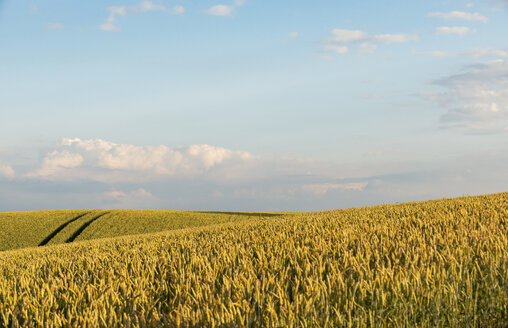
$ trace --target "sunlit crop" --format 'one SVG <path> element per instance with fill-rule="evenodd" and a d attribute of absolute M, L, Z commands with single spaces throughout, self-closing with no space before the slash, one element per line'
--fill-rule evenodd
<path fill-rule="evenodd" d="M 0 326 L 47 327 L 147 326 L 190 327 L 247 326 L 293 327 L 507 327 L 508 320 L 508 193 L 494 195 L 300 214 L 292 216 L 251 218 L 243 221 L 145 235 L 96 240 L 10 251 L 0 253 Z"/>

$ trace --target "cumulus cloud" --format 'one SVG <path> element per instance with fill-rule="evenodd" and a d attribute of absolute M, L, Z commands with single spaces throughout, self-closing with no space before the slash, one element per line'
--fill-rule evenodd
<path fill-rule="evenodd" d="M 478 13 L 473 13 L 458 11 L 452 11 L 450 12 L 432 12 L 428 14 L 429 17 L 433 17 L 440 18 L 446 20 L 462 20 L 474 22 L 481 22 L 486 23 L 490 20 L 487 17 L 482 15 Z"/>
<path fill-rule="evenodd" d="M 471 32 L 472 32 L 476 31 L 467 27 L 461 26 L 450 27 L 448 26 L 443 26 L 441 27 L 437 27 L 435 30 L 435 34 L 440 35 L 454 34 L 456 35 L 463 36 Z"/>
<path fill-rule="evenodd" d="M 225 5 L 223 4 L 215 5 L 211 7 L 207 10 L 206 11 L 207 14 L 215 16 L 231 16 L 234 12 L 236 7 L 238 7 L 243 6 L 245 2 L 242 0 L 235 0 L 233 4 L 231 5 Z"/>
<path fill-rule="evenodd" d="M 14 169 L 11 166 L 5 165 L 1 166 L 0 167 L 0 177 L 3 178 L 8 179 L 12 179 L 15 177 L 15 173 Z"/>
<path fill-rule="evenodd" d="M 297 38 L 299 34 L 300 33 L 293 31 L 295 32 L 290 32 L 289 35 L 290 38 Z"/>
<path fill-rule="evenodd" d="M 150 1 L 143 1 L 139 4 L 134 6 L 113 6 L 108 8 L 109 14 L 105 21 L 98 27 L 102 30 L 107 31 L 115 31 L 121 29 L 115 24 L 119 16 L 124 16 L 130 13 L 138 13 L 156 11 L 162 11 L 171 12 L 177 14 L 182 14 L 185 12 L 185 8 L 180 5 L 176 6 L 172 9 L 166 7 L 162 5 L 157 5 Z"/>
<path fill-rule="evenodd" d="M 83 158 L 80 154 L 72 153 L 66 150 L 58 151 L 59 150 L 54 150 L 47 155 L 44 159 L 42 164 L 40 168 L 33 172 L 26 175 L 29 177 L 40 177 L 45 178 L 62 174 L 66 170 L 74 168 L 80 166 L 83 162 Z"/>
<path fill-rule="evenodd" d="M 225 148 L 212 146 L 204 144 L 173 148 L 164 145 L 154 146 L 138 146 L 127 144 L 119 144 L 99 139 L 84 140 L 77 138 L 64 138 L 59 145 L 62 150 L 54 150 L 45 157 L 40 168 L 27 175 L 31 177 L 57 178 L 66 177 L 83 177 L 101 181 L 116 177 L 114 175 L 149 176 L 166 175 L 195 176 L 227 161 L 247 161 L 254 157 L 247 152 L 230 150 Z M 75 170 L 69 172 L 70 168 Z"/>
<path fill-rule="evenodd" d="M 403 163 L 398 156 L 392 158 L 392 163 L 382 163 L 390 160 L 388 154 L 383 155 L 384 159 L 375 164 L 359 161 L 348 163 L 319 162 L 300 158 L 260 156 L 207 145 L 180 147 L 154 146 L 140 146 L 116 143 L 100 139 L 73 139 L 63 139 L 41 158 L 39 165 L 28 174 L 22 174 L 27 170 L 26 163 L 16 169 L 15 177 L 12 169 L 0 168 L 0 210 L 16 210 L 62 208 L 137 208 L 250 211 L 254 210 L 277 211 L 319 210 L 344 207 L 361 206 L 391 202 L 457 196 L 467 193 L 491 192 L 504 190 L 508 181 L 506 170 L 507 152 L 505 147 L 496 152 L 474 150 L 468 155 L 442 164 L 437 171 L 430 172 L 425 164 L 420 164 L 410 161 Z M 466 67 L 462 73 L 472 72 L 486 79 L 493 78 L 486 68 Z M 379 156 L 379 150 L 373 148 L 371 156 Z M 498 108 L 490 108 L 502 112 L 500 104 L 496 102 Z M 12 180 L 1 178 L 6 173 Z"/>
<path fill-rule="evenodd" d="M 235 150 L 203 144 L 199 144 L 182 147 L 169 147 L 165 145 L 151 146 L 144 146 L 116 143 L 100 139 L 64 138 L 50 151 L 43 158 L 36 168 L 20 176 L 22 180 L 37 181 L 47 183 L 90 186 L 94 192 L 96 201 L 101 203 L 100 207 L 146 207 L 161 199 L 160 195 L 168 192 L 185 194 L 179 198 L 180 203 L 188 200 L 189 204 L 197 203 L 196 194 L 221 200 L 244 199 L 272 201 L 277 200 L 292 201 L 299 198 L 311 196 L 315 199 L 334 196 L 331 191 L 350 192 L 362 191 L 367 184 L 361 169 L 356 166 L 348 168 L 332 163 L 323 163 L 297 158 L 289 158 L 256 156 L 248 152 Z M 98 195 L 96 188 L 108 188 Z"/>
<path fill-rule="evenodd" d="M 419 39 L 419 36 L 415 34 L 385 34 L 369 35 L 365 31 L 359 30 L 333 29 L 331 32 L 331 36 L 324 39 L 323 52 L 332 52 L 338 54 L 345 54 L 349 52 L 349 48 L 348 45 L 356 45 L 358 50 L 361 52 L 372 52 L 376 49 L 378 44 L 386 44 L 405 43 L 411 41 L 415 41 Z"/>
<path fill-rule="evenodd" d="M 436 81 L 435 84 L 444 87 L 446 91 L 428 94 L 427 97 L 436 102 L 441 106 L 447 109 L 446 113 L 441 116 L 441 125 L 446 128 L 464 128 L 470 130 L 495 132 L 504 130 L 508 123 L 508 60 L 499 59 L 466 66 L 461 72 Z"/>

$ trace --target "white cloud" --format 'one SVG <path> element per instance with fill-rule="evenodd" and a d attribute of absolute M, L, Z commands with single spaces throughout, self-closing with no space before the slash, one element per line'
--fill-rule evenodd
<path fill-rule="evenodd" d="M 139 188 L 129 192 L 120 191 L 116 190 L 105 192 L 101 195 L 101 197 L 105 203 L 100 207 L 105 208 L 116 208 L 129 209 L 152 208 L 152 207 L 157 199 L 152 193 L 143 188 Z"/>
<path fill-rule="evenodd" d="M 414 54 L 421 55 L 427 55 L 439 57 L 445 57 L 453 55 L 448 52 L 444 51 L 415 51 Z"/>
<path fill-rule="evenodd" d="M 374 52 L 377 48 L 377 44 L 384 44 L 405 43 L 411 41 L 415 41 L 419 39 L 419 36 L 415 34 L 379 34 L 370 36 L 365 32 L 361 30 L 333 29 L 331 33 L 331 37 L 326 38 L 323 40 L 325 44 L 323 48 L 323 52 L 333 52 L 337 54 L 345 54 L 349 51 L 349 47 L 345 45 L 353 44 L 357 44 L 358 51 L 370 53 Z"/>
<path fill-rule="evenodd" d="M 58 151 L 59 150 L 54 150 L 47 155 L 44 159 L 42 164 L 40 168 L 33 172 L 26 175 L 29 177 L 39 177 L 44 178 L 61 175 L 65 170 L 74 168 L 80 166 L 83 162 L 83 158 L 80 154 L 72 153 L 66 150 Z"/>
<path fill-rule="evenodd" d="M 366 40 L 368 34 L 363 31 L 359 30 L 334 29 L 332 31 L 332 36 L 329 40 L 334 42 L 345 43 L 353 42 L 362 40 Z"/>
<path fill-rule="evenodd" d="M 382 160 L 358 161 L 347 163 L 320 162 L 296 158 L 227 155 L 220 147 L 189 147 L 139 146 L 115 143 L 98 139 L 88 140 L 76 139 L 65 139 L 49 152 L 34 172 L 45 166 L 59 169 L 57 174 L 47 176 L 19 174 L 26 162 L 16 172 L 15 180 L 0 182 L 0 210 L 17 210 L 59 208 L 139 208 L 250 211 L 254 210 L 277 211 L 319 210 L 325 209 L 368 205 L 399 201 L 419 200 L 472 193 L 502 191 L 508 181 L 506 166 L 507 156 L 506 145 L 492 153 L 490 149 L 479 150 L 475 149 L 457 159 L 440 163 L 440 168 L 433 172 L 429 172 L 427 166 L 410 160 L 402 162 L 399 157 L 385 153 Z M 156 172 L 157 165 L 167 168 L 166 160 L 174 157 L 155 156 L 156 150 L 166 155 L 168 148 L 193 164 L 186 166 L 180 161 L 174 175 Z M 120 162 L 110 162 L 106 155 L 128 158 L 136 153 L 152 164 L 145 167 L 136 162 L 127 165 Z M 494 77 L 484 67 L 466 67 L 462 73 L 474 73 L 486 81 Z M 490 111 L 502 116 L 503 108 L 500 98 L 490 101 Z M 466 169 L 475 169 L 475 176 L 467 175 Z M 381 150 L 373 148 L 370 155 L 377 156 Z M 499 121 L 503 130 L 508 124 Z M 456 176 L 464 177 L 460 182 Z"/>
<path fill-rule="evenodd" d="M 194 176 L 199 175 L 216 166 L 228 161 L 247 161 L 254 158 L 251 154 L 241 151 L 235 151 L 224 148 L 207 145 L 193 145 L 186 147 L 171 148 L 164 145 L 156 146 L 138 146 L 127 144 L 119 144 L 99 139 L 84 140 L 77 138 L 72 139 L 64 138 L 59 146 L 65 149 L 52 151 L 45 157 L 40 168 L 28 174 L 29 177 L 59 178 L 63 177 L 70 178 L 87 178 L 100 181 L 115 178 L 115 173 L 123 176 L 128 175 L 139 177 L 151 177 L 159 175 L 176 176 Z M 69 169 L 74 169 L 71 173 Z"/>
<path fill-rule="evenodd" d="M 377 49 L 377 45 L 369 43 L 362 43 L 358 48 L 359 51 L 365 53 L 372 53 Z"/>
<path fill-rule="evenodd" d="M 380 35 L 376 35 L 372 37 L 370 42 L 379 43 L 389 44 L 396 43 L 405 43 L 411 41 L 415 41 L 419 39 L 418 35 L 400 34 L 382 34 Z"/>
<path fill-rule="evenodd" d="M 441 125 L 446 128 L 464 128 L 473 131 L 488 131 L 492 132 L 501 131 L 508 122 L 508 61 L 499 59 L 466 66 L 461 72 L 439 80 L 435 83 L 445 88 L 444 92 L 430 94 L 426 96 L 448 110 L 441 117 Z"/>
<path fill-rule="evenodd" d="M 330 44 L 324 46 L 324 51 L 326 52 L 331 51 L 338 54 L 346 54 L 349 50 L 347 46 L 342 46 Z"/>
<path fill-rule="evenodd" d="M 487 23 L 489 20 L 487 17 L 482 15 L 478 13 L 473 13 L 458 11 L 452 11 L 450 12 L 432 12 L 427 15 L 430 17 L 435 17 L 440 18 L 446 20 L 462 20 Z"/>
<path fill-rule="evenodd" d="M 23 179 L 74 184 L 89 184 L 110 188 L 102 193 L 104 200 L 102 207 L 139 207 L 148 206 L 153 199 L 147 190 L 155 190 L 158 196 L 168 188 L 178 190 L 177 186 L 187 186 L 184 188 L 203 188 L 200 194 L 217 199 L 230 199 L 234 197 L 269 200 L 274 199 L 290 200 L 310 194 L 317 197 L 327 194 L 330 190 L 361 191 L 366 185 L 364 177 L 359 181 L 355 176 L 365 176 L 357 166 L 352 168 L 330 163 L 323 163 L 295 158 L 279 158 L 256 156 L 244 151 L 239 151 L 202 144 L 172 148 L 164 145 L 154 146 L 140 146 L 128 144 L 121 144 L 99 139 L 64 138 L 43 159 L 38 167 L 20 176 Z M 144 198 L 134 206 L 134 200 Z M 184 197 L 193 197 L 192 193 Z M 347 182 L 341 182 L 347 178 Z"/>
<path fill-rule="evenodd" d="M 45 24 L 45 26 L 47 29 L 57 30 L 55 29 L 63 29 L 64 27 L 64 25 L 60 23 L 49 23 Z"/>
<path fill-rule="evenodd" d="M 290 34 L 289 32 L 289 36 L 290 38 L 294 38 L 298 37 L 299 33 L 297 32 L 291 32 Z"/>
<path fill-rule="evenodd" d="M 178 15 L 181 15 L 185 13 L 185 8 L 181 5 L 177 5 L 173 7 L 173 12 Z"/>
<path fill-rule="evenodd" d="M 325 43 L 353 43 L 357 42 L 366 43 L 382 43 L 384 44 L 401 43 L 418 40 L 419 39 L 418 35 L 412 34 L 380 34 L 369 36 L 366 32 L 359 30 L 333 29 L 332 32 L 332 37 L 325 39 Z"/>
<path fill-rule="evenodd" d="M 234 11 L 234 6 L 222 5 L 215 5 L 208 9 L 207 12 L 209 15 L 222 16 L 227 16 L 231 15 Z"/>
<path fill-rule="evenodd" d="M 215 5 L 209 8 L 206 12 L 207 14 L 217 16 L 231 16 L 234 12 L 236 7 L 244 6 L 245 2 L 244 0 L 234 0 L 234 1 L 233 5 L 222 5 L 224 4 Z"/>
<path fill-rule="evenodd" d="M 134 6 L 113 6 L 108 8 L 109 12 L 109 15 L 104 22 L 100 25 L 99 29 L 106 31 L 113 31 L 121 29 L 116 25 L 117 17 L 120 16 L 124 16 L 129 13 L 138 13 L 156 11 L 164 11 L 171 12 L 171 10 L 166 7 L 162 5 L 157 5 L 149 1 L 143 1 L 139 4 Z M 185 10 L 183 6 L 177 6 L 172 10 L 177 14 L 183 14 Z"/>
<path fill-rule="evenodd" d="M 470 28 L 462 26 L 448 27 L 450 26 L 444 26 L 440 27 L 435 28 L 435 34 L 440 35 L 454 34 L 456 35 L 463 36 L 471 32 L 473 32 L 476 30 L 471 30 Z"/>
<path fill-rule="evenodd" d="M 105 192 L 104 195 L 106 197 L 124 201 L 128 199 L 150 198 L 154 196 L 149 192 L 143 188 L 139 188 L 139 189 L 133 191 L 129 193 L 118 191 Z"/>
<path fill-rule="evenodd" d="M 473 48 L 463 53 L 473 58 L 477 58 L 489 56 L 500 57 L 508 57 L 508 52 L 503 50 L 498 49 L 486 48 Z"/>
<path fill-rule="evenodd" d="M 1 166 L 0 167 L 0 177 L 2 177 L 8 179 L 13 179 L 15 176 L 16 175 L 14 170 L 11 166 L 5 165 Z"/>
<path fill-rule="evenodd" d="M 508 57 L 508 52 L 504 50 L 497 49 L 491 48 L 475 48 L 464 51 L 456 52 L 455 53 L 443 51 L 414 51 L 414 54 L 421 55 L 427 55 L 441 57 L 460 56 L 464 56 L 474 58 L 488 57 L 499 58 L 504 58 Z"/>

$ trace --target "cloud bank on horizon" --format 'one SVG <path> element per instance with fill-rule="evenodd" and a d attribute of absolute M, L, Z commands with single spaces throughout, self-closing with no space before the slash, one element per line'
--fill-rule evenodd
<path fill-rule="evenodd" d="M 482 159 L 460 165 L 449 163 L 444 167 L 429 169 L 405 163 L 396 170 L 384 167 L 384 174 L 379 174 L 379 167 L 360 164 L 342 164 L 316 161 L 300 158 L 259 156 L 246 152 L 203 144 L 172 148 L 165 145 L 151 146 L 138 146 L 130 144 L 121 144 L 99 139 L 65 138 L 50 148 L 38 162 L 18 169 L 9 165 L 0 165 L 0 207 L 4 210 L 19 210 L 18 205 L 28 209 L 63 208 L 139 208 L 217 210 L 316 210 L 349 206 L 371 205 L 388 201 L 407 201 L 432 197 L 434 184 L 440 184 L 440 196 L 461 195 L 467 191 L 474 192 L 474 186 L 480 179 L 497 174 L 500 169 L 499 164 L 507 159 L 506 152 L 503 156 L 487 153 L 482 155 Z M 508 175 L 497 176 L 496 190 L 500 191 Z M 489 174 L 471 167 L 486 166 L 492 167 Z"/>
<path fill-rule="evenodd" d="M 241 210 L 314 210 L 504 191 L 508 182 L 508 45 L 505 33 L 508 28 L 508 0 L 399 2 L 380 5 L 376 2 L 300 2 L 267 4 L 257 0 L 194 1 L 186 0 L 115 0 L 107 4 L 93 1 L 66 7 L 56 1 L 38 2 L 5 0 L 0 11 L 0 37 L 6 42 L 0 55 L 2 64 L 0 106 L 0 156 L 0 211 L 47 208 L 106 207 Z"/>

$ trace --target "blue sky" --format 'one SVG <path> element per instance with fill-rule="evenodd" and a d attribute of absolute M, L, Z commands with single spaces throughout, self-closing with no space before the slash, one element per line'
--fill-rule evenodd
<path fill-rule="evenodd" d="M 227 210 L 315 210 L 505 191 L 508 183 L 508 1 L 504 0 L 450 1 L 286 1 L 192 1 L 188 0 L 158 1 L 4 1 L 0 1 L 0 210 L 110 207 Z"/>

